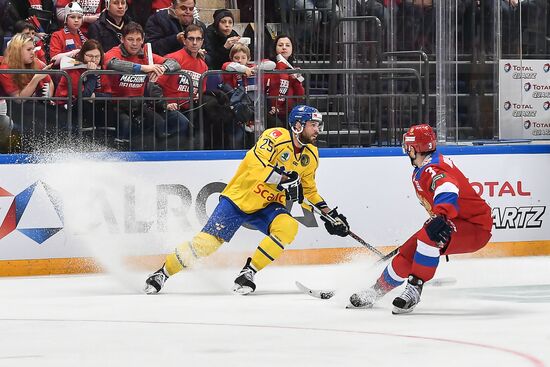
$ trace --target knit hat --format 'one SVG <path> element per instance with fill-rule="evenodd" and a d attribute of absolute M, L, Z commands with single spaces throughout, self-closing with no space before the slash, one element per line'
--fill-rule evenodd
<path fill-rule="evenodd" d="M 76 2 L 69 2 L 64 8 L 64 20 L 65 24 L 68 16 L 72 14 L 78 14 L 84 17 L 84 13 L 82 7 Z"/>
<path fill-rule="evenodd" d="M 229 10 L 225 9 L 219 9 L 215 11 L 213 15 L 214 21 L 214 27 L 217 29 L 221 20 L 225 17 L 230 17 L 234 22 L 234 17 L 232 13 Z"/>

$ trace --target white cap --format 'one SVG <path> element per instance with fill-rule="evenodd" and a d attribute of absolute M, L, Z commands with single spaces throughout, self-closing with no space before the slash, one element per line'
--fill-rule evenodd
<path fill-rule="evenodd" d="M 84 13 L 82 7 L 76 2 L 72 2 L 68 4 L 67 4 L 64 9 L 65 12 L 64 17 L 64 21 L 66 24 L 67 18 L 70 14 L 78 14 L 84 17 Z"/>

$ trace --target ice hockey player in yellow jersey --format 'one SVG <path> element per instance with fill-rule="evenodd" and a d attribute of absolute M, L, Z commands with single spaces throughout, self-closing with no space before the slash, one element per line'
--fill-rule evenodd
<path fill-rule="evenodd" d="M 245 223 L 262 232 L 266 235 L 235 280 L 234 293 L 247 294 L 255 291 L 254 275 L 281 255 L 285 247 L 293 242 L 298 230 L 298 223 L 286 209 L 286 201 L 290 200 L 301 204 L 304 198 L 336 220 L 330 222 L 325 220 L 325 227 L 330 234 L 344 236 L 348 234 L 349 226 L 345 217 L 334 209 L 330 209 L 316 190 L 315 175 L 319 161 L 318 150 L 315 144 L 319 133 L 322 128 L 322 116 L 316 108 L 300 105 L 293 108 L 289 116 L 289 130 L 282 128 L 274 128 L 264 131 L 253 148 L 248 151 L 233 177 L 220 196 L 220 201 L 202 230 L 190 241 L 185 242 L 176 248 L 174 253 L 168 255 L 162 268 L 153 273 L 146 281 L 145 292 L 149 294 L 159 293 L 167 279 L 185 268 L 192 267 L 196 261 L 213 253 L 225 242 L 229 242 L 238 229 Z"/>

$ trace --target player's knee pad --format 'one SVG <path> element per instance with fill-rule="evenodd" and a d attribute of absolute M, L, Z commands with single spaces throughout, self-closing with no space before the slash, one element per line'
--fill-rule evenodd
<path fill-rule="evenodd" d="M 298 231 L 298 224 L 297 220 L 290 216 L 291 215 L 283 214 L 275 217 L 270 227 L 270 234 L 278 239 L 282 244 L 286 245 L 292 243 Z"/>

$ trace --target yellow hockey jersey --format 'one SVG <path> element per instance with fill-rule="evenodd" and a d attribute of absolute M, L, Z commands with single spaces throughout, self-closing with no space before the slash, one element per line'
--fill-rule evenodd
<path fill-rule="evenodd" d="M 282 128 L 273 128 L 264 131 L 253 148 L 249 150 L 238 168 L 236 173 L 221 194 L 228 198 L 244 212 L 250 214 L 264 208 L 271 203 L 276 202 L 286 206 L 285 192 L 278 189 L 282 168 L 285 172 L 296 171 L 300 176 L 305 196 L 310 202 L 320 207 L 327 206 L 317 191 L 315 180 L 315 173 L 319 163 L 318 148 L 310 144 L 305 145 L 300 153 L 295 153 L 289 130 Z"/>

